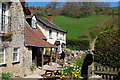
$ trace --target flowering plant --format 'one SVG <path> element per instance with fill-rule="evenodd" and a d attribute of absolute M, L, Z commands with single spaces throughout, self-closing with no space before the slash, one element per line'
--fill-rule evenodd
<path fill-rule="evenodd" d="M 67 76 L 69 76 L 70 79 L 71 77 L 74 78 L 80 77 L 80 71 L 81 67 L 80 69 L 77 65 L 67 65 L 69 66 L 64 66 L 60 71 L 61 73 L 62 74 L 57 77 L 64 78 Z"/>
<path fill-rule="evenodd" d="M 62 74 L 57 77 L 64 78 L 67 76 L 74 78 L 80 78 L 82 65 L 85 57 L 87 55 L 83 55 L 83 56 L 80 57 L 82 58 L 77 58 L 73 59 L 72 63 L 74 64 L 72 65 L 67 65 L 61 68 L 60 72 L 62 72 L 60 73 Z"/>

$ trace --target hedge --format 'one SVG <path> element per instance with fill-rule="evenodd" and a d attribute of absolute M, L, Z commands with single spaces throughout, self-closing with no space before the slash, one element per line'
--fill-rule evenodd
<path fill-rule="evenodd" d="M 90 40 L 88 39 L 67 39 L 67 48 L 69 48 L 73 50 L 80 50 L 78 49 L 85 50 L 89 48 L 89 46 Z"/>
<path fill-rule="evenodd" d="M 105 66 L 114 67 L 120 68 L 120 32 L 116 29 L 112 30 L 109 30 L 104 32 L 99 35 L 96 41 L 95 48 L 95 61 Z"/>

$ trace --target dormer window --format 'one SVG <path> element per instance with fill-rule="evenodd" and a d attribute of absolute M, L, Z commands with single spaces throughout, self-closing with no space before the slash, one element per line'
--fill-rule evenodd
<path fill-rule="evenodd" d="M 32 19 L 32 22 L 31 27 L 34 29 L 36 29 L 37 23 L 36 21 Z"/>
<path fill-rule="evenodd" d="M 36 17 L 34 15 L 31 20 L 31 27 L 34 29 L 36 29 L 37 23 Z"/>

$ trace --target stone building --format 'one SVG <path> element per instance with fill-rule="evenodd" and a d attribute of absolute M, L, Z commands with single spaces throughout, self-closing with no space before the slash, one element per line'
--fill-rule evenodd
<path fill-rule="evenodd" d="M 47 42 L 47 38 L 43 32 L 39 27 L 38 24 L 38 19 L 34 16 L 36 15 L 31 15 L 31 12 L 27 8 L 25 4 L 25 2 L 21 2 L 17 1 L 18 2 L 13 2 L 14 1 L 10 0 L 11 2 L 4 2 L 0 1 L 0 74 L 3 73 L 8 72 L 13 73 L 13 77 L 23 77 L 27 75 L 31 74 L 30 67 L 33 64 L 33 62 L 36 67 L 43 67 L 44 63 L 44 58 L 45 48 L 49 48 L 51 49 L 50 54 L 50 60 L 48 61 L 52 62 L 52 49 L 56 50 L 55 55 L 57 52 L 57 50 L 58 46 L 51 44 L 48 40 Z"/>

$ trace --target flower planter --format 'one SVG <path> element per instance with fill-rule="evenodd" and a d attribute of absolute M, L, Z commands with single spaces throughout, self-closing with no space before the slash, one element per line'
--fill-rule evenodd
<path fill-rule="evenodd" d="M 72 77 L 70 76 L 64 76 L 63 79 L 70 79 Z"/>
<path fill-rule="evenodd" d="M 4 33 L 3 36 L 4 37 L 10 38 L 13 34 L 11 33 L 13 32 L 7 32 L 9 33 Z"/>

